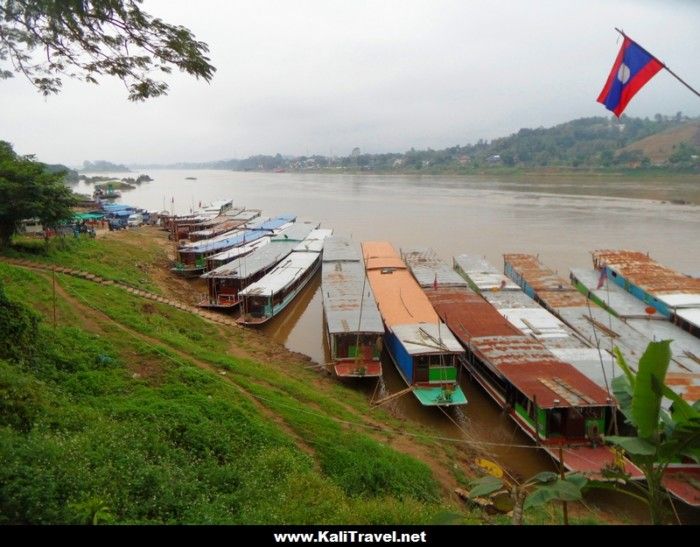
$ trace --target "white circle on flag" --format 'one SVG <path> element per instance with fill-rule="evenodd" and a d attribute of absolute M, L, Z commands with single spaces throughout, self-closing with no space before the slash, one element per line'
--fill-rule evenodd
<path fill-rule="evenodd" d="M 623 84 L 627 83 L 630 77 L 630 70 L 628 66 L 626 64 L 622 63 L 618 71 L 617 77 L 619 81 Z"/>

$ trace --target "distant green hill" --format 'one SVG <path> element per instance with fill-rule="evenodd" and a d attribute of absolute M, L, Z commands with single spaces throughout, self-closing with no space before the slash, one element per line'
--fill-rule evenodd
<path fill-rule="evenodd" d="M 430 173 L 451 172 L 471 172 L 494 168 L 519 169 L 563 168 L 568 169 L 625 169 L 658 166 L 695 171 L 700 170 L 700 118 L 690 118 L 679 112 L 674 116 L 655 115 L 653 119 L 622 116 L 619 120 L 614 117 L 595 117 L 581 118 L 547 128 L 523 128 L 516 133 L 489 141 L 481 139 L 473 144 L 460 145 L 439 150 L 410 150 L 403 153 L 361 154 L 358 147 L 348 156 L 331 158 L 319 155 L 291 157 L 279 154 L 251 156 L 245 159 L 233 159 L 196 163 L 182 163 L 147 167 L 183 169 L 222 169 L 242 171 L 303 170 L 333 169 L 408 172 L 417 171 Z"/>
<path fill-rule="evenodd" d="M 617 154 L 640 153 L 650 159 L 652 164 L 659 165 L 692 161 L 692 155 L 699 155 L 700 145 L 700 121 L 693 121 L 674 127 L 639 140 L 621 149 Z"/>
<path fill-rule="evenodd" d="M 108 161 L 102 160 L 97 160 L 93 162 L 87 160 L 83 162 L 83 167 L 80 171 L 89 172 L 130 172 L 130 170 L 127 166 L 120 164 L 116 164 Z"/>
<path fill-rule="evenodd" d="M 553 167 L 586 168 L 645 167 L 653 164 L 686 167 L 700 166 L 700 162 L 692 160 L 700 146 L 697 135 L 700 121 L 679 115 L 672 117 L 658 115 L 653 119 L 632 118 L 624 116 L 620 119 L 601 117 L 582 118 L 548 128 L 522 129 L 512 135 L 487 142 L 482 140 L 472 145 L 458 146 L 442 150 L 410 151 L 393 158 L 391 166 L 395 168 L 416 169 L 486 168 L 499 166 L 533 168 Z M 388 167 L 383 155 L 360 158 L 359 165 L 366 164 L 371 168 Z M 660 155 L 651 152 L 660 141 L 655 140 L 661 135 L 674 135 L 664 139 L 664 153 Z M 679 158 L 672 157 L 676 147 L 682 152 Z M 646 141 L 648 145 L 634 145 Z"/>

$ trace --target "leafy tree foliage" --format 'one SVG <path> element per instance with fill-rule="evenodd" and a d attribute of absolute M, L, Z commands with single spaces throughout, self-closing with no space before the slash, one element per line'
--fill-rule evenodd
<path fill-rule="evenodd" d="M 119 78 L 127 87 L 130 100 L 137 101 L 166 94 L 169 85 L 148 76 L 154 72 L 170 73 L 173 66 L 193 76 L 209 81 L 216 70 L 209 62 L 207 45 L 195 39 L 190 30 L 182 26 L 172 25 L 143 11 L 140 7 L 142 0 L 0 0 L 0 61 L 12 69 L 0 67 L 0 78 L 10 78 L 15 73 L 23 74 L 43 95 L 58 93 L 62 85 L 61 75 L 96 83 L 99 76 L 107 75 Z"/>
<path fill-rule="evenodd" d="M 613 389 L 622 411 L 627 419 L 637 430 L 637 435 L 632 437 L 610 436 L 605 437 L 606 441 L 623 449 L 631 459 L 644 473 L 646 485 L 640 485 L 618 470 L 609 470 L 610 478 L 615 478 L 616 482 L 599 483 L 591 485 L 600 488 L 616 489 L 617 482 L 623 481 L 630 485 L 632 491 L 623 491 L 636 497 L 634 490 L 638 491 L 649 507 L 652 524 L 663 524 L 665 510 L 664 503 L 667 497 L 662 484 L 664 474 L 671 463 L 684 460 L 700 463 L 700 409 L 698 403 L 692 406 L 664 384 L 671 357 L 670 340 L 657 342 L 651 342 L 639 362 L 636 375 L 616 347 L 615 356 L 625 375 L 613 379 Z M 669 413 L 664 410 L 661 404 L 664 397 L 673 402 Z"/>
<path fill-rule="evenodd" d="M 22 219 L 38 218 L 44 226 L 53 226 L 72 217 L 71 207 L 75 204 L 75 198 L 70 189 L 62 183 L 65 172 L 50 172 L 44 164 L 37 162 L 31 157 L 21 157 L 16 154 L 9 143 L 0 140 L 0 249 L 9 245 L 11 238 Z"/>

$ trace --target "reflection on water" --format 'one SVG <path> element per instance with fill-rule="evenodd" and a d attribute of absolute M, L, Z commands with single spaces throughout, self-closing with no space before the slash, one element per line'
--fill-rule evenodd
<path fill-rule="evenodd" d="M 656 181 L 615 180 L 597 177 L 497 179 L 485 177 L 458 177 L 249 173 L 218 171 L 147 171 L 155 180 L 124 194 L 120 201 L 153 210 L 171 208 L 182 214 L 197 204 L 230 197 L 238 204 L 261 209 L 266 216 L 287 212 L 297 213 L 299 220 L 313 220 L 355 240 L 388 240 L 398 247 L 431 246 L 444 260 L 465 252 L 483 255 L 495 265 L 501 266 L 503 252 L 537 253 L 543 262 L 567 277 L 569 268 L 591 266 L 589 251 L 598 248 L 625 248 L 645 251 L 661 262 L 686 273 L 700 275 L 700 206 L 671 204 L 669 200 L 682 200 L 700 204 L 700 183 L 686 180 Z M 437 409 L 422 407 L 411 394 L 386 403 L 397 415 L 426 424 L 436 435 L 479 439 L 487 443 L 526 445 L 532 444 L 475 384 L 465 377 L 460 381 L 470 403 L 465 409 L 449 410 L 454 423 Z M 316 275 L 302 293 L 281 315 L 262 328 L 268 335 L 321 364 L 330 361 L 323 333 L 320 275 Z M 490 445 L 485 449 L 523 478 L 552 465 L 548 457 L 538 450 Z M 384 360 L 384 383 L 378 388 L 375 380 L 345 380 L 346 384 L 378 398 L 403 389 L 404 384 L 390 360 Z M 91 188 L 82 182 L 75 191 L 90 192 Z M 184 180 L 193 175 L 199 180 Z"/>

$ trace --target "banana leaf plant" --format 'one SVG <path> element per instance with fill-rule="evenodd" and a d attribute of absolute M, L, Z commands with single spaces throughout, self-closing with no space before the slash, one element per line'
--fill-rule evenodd
<path fill-rule="evenodd" d="M 671 359 L 670 340 L 650 343 L 639 361 L 636 374 L 627 363 L 617 347 L 614 351 L 616 359 L 625 374 L 612 380 L 613 391 L 624 416 L 636 429 L 636 436 L 605 436 L 605 441 L 625 451 L 631 461 L 641 469 L 645 477 L 645 484 L 638 483 L 618 469 L 606 470 L 606 478 L 622 481 L 631 488 L 620 491 L 642 500 L 648 505 L 652 524 L 661 524 L 664 520 L 667 495 L 662 485 L 663 477 L 670 463 L 687 459 L 700 463 L 700 404 L 691 405 L 665 385 L 665 378 Z M 587 486 L 608 489 L 618 489 L 616 482 L 605 482 L 593 481 Z M 670 411 L 666 411 L 662 406 L 663 397 L 671 401 Z"/>
<path fill-rule="evenodd" d="M 586 477 L 578 473 L 567 474 L 562 479 L 558 473 L 550 472 L 541 472 L 521 484 L 514 482 L 507 482 L 500 478 L 489 476 L 485 476 L 470 482 L 471 489 L 468 495 L 471 499 L 488 496 L 504 489 L 509 491 L 513 504 L 512 524 L 519 525 L 523 523 L 523 515 L 525 511 L 531 508 L 543 505 L 551 501 L 578 501 L 582 499 L 582 492 L 588 481 Z"/>

